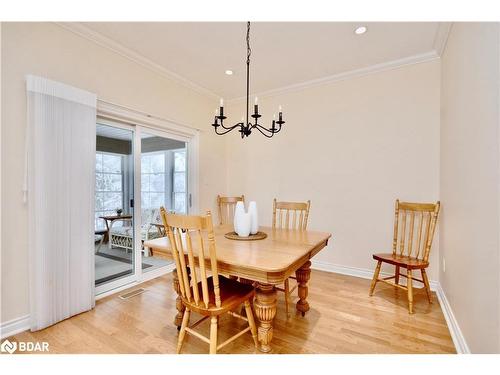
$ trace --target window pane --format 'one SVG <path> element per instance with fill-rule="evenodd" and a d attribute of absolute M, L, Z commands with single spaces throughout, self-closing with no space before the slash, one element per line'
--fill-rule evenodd
<path fill-rule="evenodd" d="M 103 203 L 104 205 L 104 200 L 103 193 L 97 192 L 96 191 L 95 198 L 95 209 L 96 211 L 100 211 L 104 209 Z"/>
<path fill-rule="evenodd" d="M 150 191 L 150 183 L 149 174 L 142 173 L 141 176 L 141 190 L 143 193 L 146 192 Z"/>
<path fill-rule="evenodd" d="M 142 192 L 141 199 L 141 209 L 150 208 L 150 193 L 146 192 Z"/>
<path fill-rule="evenodd" d="M 99 190 L 111 192 L 122 192 L 122 178 L 121 174 L 101 174 L 97 179 L 97 184 L 96 189 Z"/>
<path fill-rule="evenodd" d="M 174 170 L 177 172 L 182 172 L 186 170 L 186 162 L 185 158 L 186 154 L 185 151 L 181 151 L 179 152 L 175 152 L 174 155 Z"/>
<path fill-rule="evenodd" d="M 174 196 L 174 210 L 176 213 L 180 213 L 185 214 L 186 212 L 186 194 L 184 193 L 175 193 Z"/>
<path fill-rule="evenodd" d="M 184 172 L 178 173 L 180 172 L 176 172 L 175 174 L 174 172 L 174 192 L 185 192 L 186 190 L 186 181 L 185 174 Z"/>
<path fill-rule="evenodd" d="M 163 174 L 151 174 L 150 177 L 150 191 L 157 192 L 164 192 L 165 190 L 165 174 L 161 173 Z"/>
<path fill-rule="evenodd" d="M 103 193 L 103 208 L 107 210 L 114 211 L 119 208 L 122 208 L 122 194 L 113 192 L 112 193 L 108 192 L 104 192 L 106 193 Z"/>
<path fill-rule="evenodd" d="M 141 158 L 141 173 L 151 173 L 151 157 L 148 155 L 142 155 Z"/>
<path fill-rule="evenodd" d="M 102 170 L 102 154 L 98 153 L 96 153 L 96 172 L 101 172 Z"/>
<path fill-rule="evenodd" d="M 166 154 L 162 153 L 161 154 L 157 154 L 151 155 L 151 172 L 154 173 L 165 173 L 165 155 Z"/>
<path fill-rule="evenodd" d="M 121 173 L 122 167 L 122 157 L 118 155 L 113 155 L 103 154 L 102 167 L 103 172 L 114 173 Z"/>
<path fill-rule="evenodd" d="M 104 183 L 104 179 L 103 174 L 99 173 L 96 173 L 96 175 L 95 188 L 96 192 L 102 190 L 103 190 Z"/>
<path fill-rule="evenodd" d="M 165 196 L 164 193 L 150 193 L 150 204 L 149 208 L 158 208 L 161 206 L 165 206 L 164 200 Z"/>

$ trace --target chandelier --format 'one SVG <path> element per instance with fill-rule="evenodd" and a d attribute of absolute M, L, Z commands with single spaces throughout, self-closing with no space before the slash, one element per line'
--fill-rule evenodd
<path fill-rule="evenodd" d="M 251 51 L 250 44 L 250 22 L 247 22 L 247 33 L 246 37 L 247 47 L 247 58 L 246 63 L 247 67 L 246 74 L 246 122 L 242 117 L 242 121 L 232 126 L 225 126 L 223 122 L 227 118 L 224 114 L 223 99 L 220 100 L 219 114 L 217 116 L 217 109 L 215 112 L 214 122 L 212 125 L 217 135 L 224 135 L 237 128 L 241 134 L 241 138 L 247 137 L 252 133 L 252 129 L 255 129 L 265 136 L 271 138 L 275 134 L 281 131 L 282 126 L 285 122 L 282 118 L 282 110 L 280 105 L 279 107 L 278 120 L 274 117 L 270 128 L 267 128 L 258 124 L 258 120 L 261 116 L 258 110 L 258 101 L 257 96 L 255 99 L 254 112 L 251 116 L 254 120 L 253 125 L 249 119 L 249 75 Z"/>

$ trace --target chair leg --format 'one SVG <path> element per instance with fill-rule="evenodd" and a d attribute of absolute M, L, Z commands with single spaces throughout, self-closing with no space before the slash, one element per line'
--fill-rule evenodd
<path fill-rule="evenodd" d="M 287 278 L 284 283 L 285 295 L 285 307 L 287 319 L 290 318 L 289 305 L 290 290 L 289 285 L 289 279 Z"/>
<path fill-rule="evenodd" d="M 216 354 L 217 350 L 217 335 L 218 323 L 218 319 L 215 315 L 211 318 L 210 335 L 210 354 Z"/>
<path fill-rule="evenodd" d="M 258 348 L 258 343 L 257 330 L 251 306 L 249 301 L 248 300 L 244 303 L 246 314 L 250 328 L 254 342 L 256 348 Z"/>
<path fill-rule="evenodd" d="M 413 314 L 413 295 L 412 276 L 412 271 L 413 270 L 409 269 L 407 271 L 407 281 L 408 299 L 408 303 L 409 313 L 412 314 Z"/>
<path fill-rule="evenodd" d="M 369 295 L 372 296 L 377 282 L 381 267 L 381 261 L 378 261 L 374 274 L 371 284 L 370 289 Z"/>
<path fill-rule="evenodd" d="M 432 296 L 428 279 L 425 269 L 421 269 L 422 278 L 424 282 L 425 287 L 429 303 L 432 303 Z"/>
<path fill-rule="evenodd" d="M 395 275 L 395 284 L 398 285 L 399 283 L 400 270 L 400 266 L 396 266 Z"/>
<path fill-rule="evenodd" d="M 177 350 L 177 354 L 180 354 L 185 336 L 186 330 L 187 325 L 188 325 L 190 315 L 190 311 L 187 307 L 184 312 L 181 327 L 179 334 L 178 341 Z"/>

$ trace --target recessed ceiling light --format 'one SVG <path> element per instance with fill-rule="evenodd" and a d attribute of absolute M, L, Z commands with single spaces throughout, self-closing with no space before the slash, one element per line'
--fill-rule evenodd
<path fill-rule="evenodd" d="M 364 26 L 360 26 L 355 29 L 355 34 L 360 35 L 366 33 L 367 29 L 368 28 Z"/>
<path fill-rule="evenodd" d="M 227 75 L 233 75 L 233 71 L 231 70 L 226 70 L 225 73 Z"/>

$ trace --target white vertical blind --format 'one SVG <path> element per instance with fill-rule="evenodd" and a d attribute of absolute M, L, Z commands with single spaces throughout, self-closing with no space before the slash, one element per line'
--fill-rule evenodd
<path fill-rule="evenodd" d="M 30 288 L 31 330 L 38 330 L 94 307 L 94 213 L 96 118 L 96 95 L 61 83 L 30 75 L 27 79 L 28 113 L 27 146 L 27 176 L 25 185 L 29 216 Z"/>

